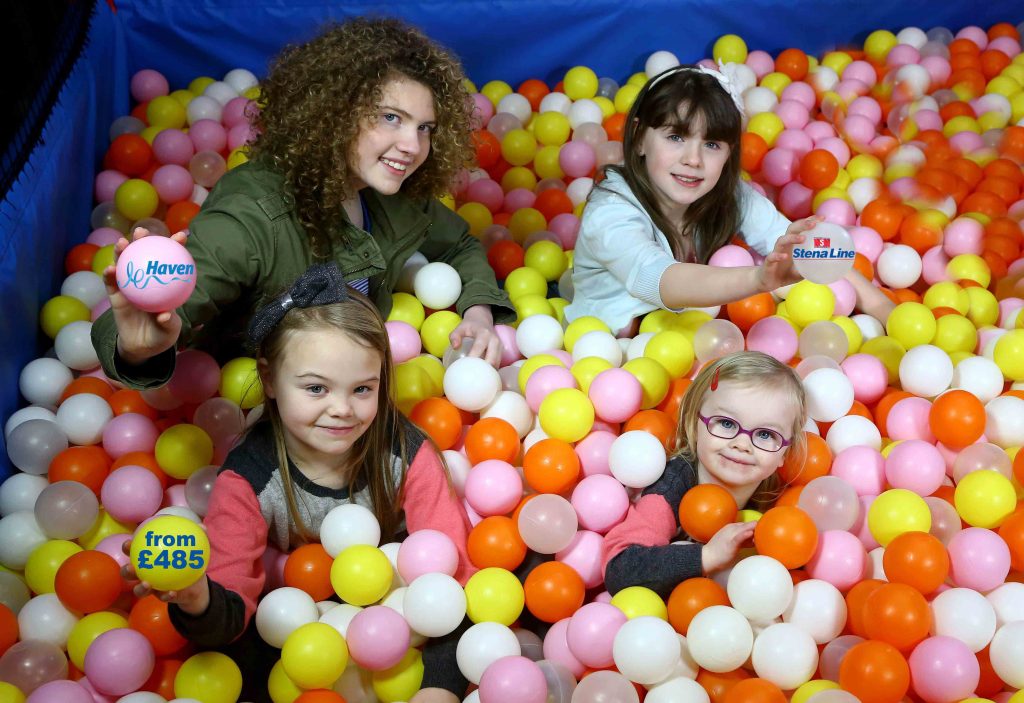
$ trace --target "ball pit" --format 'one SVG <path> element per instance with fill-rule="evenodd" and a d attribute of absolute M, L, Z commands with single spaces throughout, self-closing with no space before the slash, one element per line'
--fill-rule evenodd
<path fill-rule="evenodd" d="M 479 572 L 463 587 L 454 579 L 453 545 L 442 534 L 415 533 L 402 545 L 383 545 L 372 513 L 351 505 L 325 520 L 317 553 L 295 552 L 284 567 L 284 585 L 268 592 L 256 611 L 257 630 L 283 653 L 268 685 L 276 703 L 310 703 L 317 689 L 403 701 L 417 688 L 424 667 L 416 645 L 453 632 L 466 614 L 475 623 L 459 640 L 457 661 L 481 700 L 639 700 L 637 686 L 651 703 L 686 700 L 901 701 L 1018 700 L 1024 681 L 1020 581 L 1024 576 L 1024 401 L 1023 126 L 1024 66 L 1017 29 L 1006 24 L 985 29 L 873 31 L 860 47 L 813 57 L 791 48 L 773 56 L 730 34 L 713 43 L 712 59 L 734 63 L 749 115 L 741 145 L 744 174 L 791 218 L 817 214 L 852 240 L 854 266 L 899 304 L 885 323 L 853 313 L 852 293 L 830 272 L 807 272 L 809 281 L 712 310 L 651 313 L 634 340 L 620 342 L 597 320 L 564 320 L 572 253 L 583 205 L 599 166 L 621 160 L 623 118 L 647 77 L 680 62 L 667 51 L 652 53 L 643 73 L 618 83 L 583 66 L 571 67 L 555 90 L 536 78 L 516 87 L 494 80 L 477 91 L 476 167 L 454 188 L 452 204 L 481 242 L 520 315 L 513 327 L 498 327 L 505 347 L 499 371 L 446 346 L 461 285 L 448 264 L 420 262 L 401 284 L 389 322 L 401 406 L 442 449 L 474 524 L 467 551 Z M 131 694 L 233 703 L 241 690 L 237 666 L 214 652 L 176 660 L 183 644 L 158 600 L 127 597 L 116 575 L 121 545 L 138 525 L 174 501 L 203 515 L 215 468 L 263 402 L 253 359 L 235 359 L 221 368 L 202 352 L 181 351 L 175 378 L 161 391 L 114 391 L 84 339 L 104 300 L 97 275 L 112 258 L 111 244 L 140 219 L 154 232 L 151 247 L 185 226 L 224 171 L 243 161 L 253 74 L 240 70 L 190 86 L 184 103 L 159 73 L 143 69 L 131 79 L 132 97 L 146 108 L 117 120 L 94 193 L 93 233 L 64 260 L 69 278 L 40 311 L 40 327 L 56 351 L 23 367 L 18 385 L 29 406 L 6 421 L 5 438 L 16 473 L 0 489 L 0 700 L 100 700 Z M 666 601 L 644 588 L 601 595 L 604 535 L 625 517 L 632 494 L 660 478 L 687 380 L 710 360 L 741 348 L 763 351 L 798 368 L 810 399 L 809 454 L 803 465 L 782 468 L 791 488 L 757 521 L 752 550 L 720 578 L 685 580 Z M 679 518 L 691 536 L 704 540 L 746 512 L 695 489 Z M 714 255 L 712 265 L 751 265 L 751 252 L 732 244 Z M 515 627 L 527 613 L 551 625 L 542 641 Z M 522 582 L 514 575 L 530 549 L 544 558 Z M 154 312 L 175 307 L 186 291 L 151 303 Z M 316 602 L 334 594 L 347 602 L 321 613 Z"/>

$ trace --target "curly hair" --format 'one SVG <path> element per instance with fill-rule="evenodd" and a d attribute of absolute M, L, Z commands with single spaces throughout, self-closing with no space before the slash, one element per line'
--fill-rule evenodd
<path fill-rule="evenodd" d="M 262 82 L 256 126 L 259 136 L 251 148 L 251 157 L 265 162 L 282 174 L 296 201 L 299 219 L 309 234 L 314 255 L 325 258 L 329 252 L 327 229 L 342 216 L 343 201 L 354 194 L 349 192 L 352 180 L 347 157 L 362 126 L 375 115 L 385 84 L 395 78 L 405 77 L 426 85 L 432 92 L 437 126 L 432 135 L 430 153 L 422 165 L 403 183 L 402 192 L 415 199 L 442 196 L 472 154 L 470 140 L 471 99 L 464 84 L 464 72 L 458 59 L 414 28 L 398 20 L 358 18 L 339 24 L 328 25 L 317 37 L 304 44 L 286 47 L 273 61 L 269 76 Z"/>

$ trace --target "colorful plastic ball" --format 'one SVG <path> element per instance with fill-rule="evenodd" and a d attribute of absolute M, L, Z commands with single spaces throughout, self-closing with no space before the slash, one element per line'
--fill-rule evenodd
<path fill-rule="evenodd" d="M 138 576 L 153 588 L 160 591 L 175 591 L 187 588 L 203 576 L 209 563 L 210 551 L 209 541 L 203 528 L 192 520 L 172 515 L 161 515 L 143 524 L 137 531 L 131 543 L 130 558 Z"/>
<path fill-rule="evenodd" d="M 586 395 L 577 389 L 563 388 L 552 392 L 542 401 L 538 414 L 540 424 L 548 436 L 568 442 L 577 442 L 589 433 L 594 423 L 594 407 Z"/>
<path fill-rule="evenodd" d="M 1010 330 L 997 340 L 993 352 L 993 359 L 1005 377 L 1011 381 L 1017 382 L 1024 381 L 1024 329 Z"/>
<path fill-rule="evenodd" d="M 480 692 L 481 700 L 513 700 L 525 703 L 545 703 L 548 699 L 548 686 L 544 673 L 537 663 L 524 656 L 509 656 L 497 660 L 484 672 L 480 680 Z"/>
<path fill-rule="evenodd" d="M 937 324 L 933 313 L 923 304 L 911 302 L 906 302 L 898 305 L 891 313 L 886 323 L 886 333 L 908 349 L 924 344 L 929 344 L 935 336 Z"/>
<path fill-rule="evenodd" d="M 443 383 L 445 396 L 458 408 L 471 412 L 480 411 L 492 401 L 501 389 L 501 380 L 497 371 L 481 358 L 466 357 L 457 360 L 449 366 L 445 373 Z"/>
<path fill-rule="evenodd" d="M 49 538 L 59 540 L 79 538 L 88 531 L 95 522 L 99 512 L 99 505 L 96 495 L 84 484 L 71 480 L 53 482 L 39 494 L 34 507 L 34 513 L 38 525 Z"/>
<path fill-rule="evenodd" d="M 867 516 L 868 525 L 872 535 L 882 546 L 886 546 L 896 537 L 905 532 L 912 531 L 928 532 L 931 526 L 931 514 L 922 497 L 905 489 L 891 489 L 884 492 L 872 503 Z"/>
<path fill-rule="evenodd" d="M 587 67 L 583 66 L 577 66 L 567 71 L 564 77 L 563 82 L 565 89 L 565 94 L 572 100 L 576 100 L 593 98 L 597 93 L 598 83 L 598 78 L 594 71 Z"/>
<path fill-rule="evenodd" d="M 181 699 L 189 699 L 200 700 L 204 703 L 231 703 L 237 700 L 241 692 L 242 684 L 242 676 L 237 664 L 226 654 L 210 651 L 192 655 L 180 667 L 174 677 L 174 695 Z"/>
<path fill-rule="evenodd" d="M 626 431 L 615 440 L 609 450 L 608 461 L 611 474 L 624 485 L 630 488 L 644 488 L 656 482 L 664 472 L 667 461 L 665 448 L 661 441 L 652 434 L 641 430 Z"/>
<path fill-rule="evenodd" d="M 712 672 L 721 673 L 734 670 L 743 664 L 750 655 L 753 645 L 753 634 L 750 624 L 745 617 L 733 608 L 720 605 L 713 605 L 699 612 L 693 619 L 688 630 L 687 642 L 695 662 L 702 668 Z"/>
<path fill-rule="evenodd" d="M 263 388 L 257 371 L 255 359 L 247 357 L 239 357 L 228 362 L 222 367 L 219 395 L 232 401 L 244 410 L 249 410 L 262 403 L 264 399 Z"/>
<path fill-rule="evenodd" d="M 331 625 L 319 622 L 315 622 L 300 626 L 288 636 L 281 651 L 281 662 L 288 677 L 297 685 L 306 689 L 329 688 L 340 677 L 348 662 L 349 656 L 349 648 L 345 638 Z M 405 652 L 404 647 L 399 656 Z"/>
<path fill-rule="evenodd" d="M 147 236 L 132 242 L 120 255 L 117 262 L 117 283 L 120 290 L 133 305 L 148 312 L 158 312 L 173 310 L 183 304 L 191 294 L 195 286 L 196 278 L 195 262 L 185 248 L 170 238 L 157 236 Z"/>
<path fill-rule="evenodd" d="M 572 616 L 584 603 L 585 585 L 582 578 L 573 567 L 559 561 L 549 561 L 538 565 L 530 572 L 524 583 L 525 603 L 530 612 L 543 622 L 553 623 Z"/>
<path fill-rule="evenodd" d="M 491 567 L 479 571 L 470 578 L 465 587 L 468 617 L 475 623 L 496 623 L 509 627 L 520 615 L 525 604 L 525 596 L 522 584 L 512 573 L 502 569 Z"/>
<path fill-rule="evenodd" d="M 965 522 L 973 527 L 992 529 L 998 528 L 1017 508 L 1017 495 L 1011 480 L 996 471 L 986 470 L 975 470 L 963 477 L 955 487 L 954 502 L 958 513 Z"/>
<path fill-rule="evenodd" d="M 164 431 L 157 440 L 154 449 L 154 454 L 162 470 L 168 475 L 175 478 L 186 479 L 198 469 L 211 463 L 213 458 L 213 443 L 209 436 L 199 427 L 189 424 L 179 424 L 171 427 Z"/>
<path fill-rule="evenodd" d="M 578 526 L 578 517 L 570 502 L 561 496 L 550 494 L 541 494 L 527 501 L 520 509 L 517 524 L 518 531 L 524 543 L 531 549 L 542 554 L 554 554 L 568 547 L 575 536 Z"/>
<path fill-rule="evenodd" d="M 342 600 L 353 605 L 362 606 L 377 602 L 385 596 L 391 585 L 393 576 L 393 567 L 385 554 L 378 547 L 357 544 L 347 548 L 336 557 L 331 569 L 331 582 L 336 592 Z"/>
<path fill-rule="evenodd" d="M 623 369 L 610 368 L 599 373 L 590 384 L 588 395 L 597 416 L 606 422 L 619 423 L 626 421 L 640 410 L 643 397 L 643 390 L 641 384 L 634 375 Z"/>
<path fill-rule="evenodd" d="M 52 339 L 56 338 L 61 330 L 69 324 L 78 321 L 90 321 L 89 309 L 81 300 L 65 295 L 60 295 L 52 298 L 45 303 L 40 312 L 40 321 L 43 332 Z"/>
<path fill-rule="evenodd" d="M 989 592 L 1005 582 L 1011 567 L 1011 557 L 1009 548 L 999 535 L 991 530 L 978 527 L 969 527 L 952 536 L 947 546 L 950 563 L 950 579 L 955 586 L 972 589 L 984 593 Z"/>

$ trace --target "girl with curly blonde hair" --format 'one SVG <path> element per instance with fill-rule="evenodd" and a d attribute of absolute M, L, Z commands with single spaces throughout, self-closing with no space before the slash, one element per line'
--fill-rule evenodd
<path fill-rule="evenodd" d="M 113 266 L 104 273 L 112 308 L 93 325 L 93 340 L 108 377 L 136 388 L 157 388 L 168 381 L 174 369 L 174 348 L 179 341 L 211 351 L 222 362 L 240 355 L 250 315 L 316 262 L 336 262 L 346 282 L 370 297 L 386 318 L 404 265 L 417 250 L 429 260 L 447 262 L 459 272 L 463 286 L 455 306 L 462 319 L 449 338 L 456 348 L 466 337 L 474 340 L 470 353 L 497 364 L 502 350 L 493 323 L 515 316 L 505 293 L 499 289 L 483 251 L 463 220 L 438 201 L 470 158 L 471 103 L 459 61 L 446 50 L 400 20 L 359 18 L 325 28 L 309 42 L 286 48 L 272 63 L 269 77 L 262 83 L 258 114 L 252 115 L 258 136 L 249 148 L 250 161 L 228 172 L 214 188 L 185 233 L 172 235 L 192 253 L 198 275 L 195 292 L 179 309 L 149 313 L 132 306 L 117 289 Z M 123 238 L 116 247 L 118 255 L 129 243 Z M 134 238 L 149 234 L 136 228 Z"/>

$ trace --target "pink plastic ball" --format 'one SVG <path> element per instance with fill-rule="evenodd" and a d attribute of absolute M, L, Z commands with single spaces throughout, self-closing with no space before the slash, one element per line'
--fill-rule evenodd
<path fill-rule="evenodd" d="M 572 250 L 575 246 L 580 225 L 580 218 L 572 213 L 561 213 L 552 218 L 548 225 L 549 229 L 559 237 L 561 245 L 565 250 Z"/>
<path fill-rule="evenodd" d="M 118 187 L 128 179 L 126 175 L 118 171 L 111 169 L 106 169 L 97 174 L 94 183 L 94 195 L 97 202 L 104 202 L 113 200 Z"/>
<path fill-rule="evenodd" d="M 172 204 L 186 200 L 192 195 L 194 183 L 188 170 L 178 164 L 166 164 L 157 168 L 152 177 L 152 183 L 163 203 Z"/>
<path fill-rule="evenodd" d="M 856 292 L 851 283 L 845 279 L 842 278 L 827 285 L 832 291 L 835 297 L 835 302 L 834 315 L 841 316 L 848 316 L 854 311 L 856 303 Z"/>
<path fill-rule="evenodd" d="M 851 228 L 849 232 L 854 242 L 854 246 L 857 253 L 864 255 L 870 262 L 874 263 L 882 251 L 884 242 L 878 232 L 871 228 L 863 226 L 856 226 Z"/>
<path fill-rule="evenodd" d="M 129 559 L 128 555 L 124 553 L 123 546 L 124 542 L 132 540 L 132 535 L 128 533 L 116 533 L 106 537 L 96 545 L 95 550 L 106 554 L 115 560 L 119 566 L 123 566 L 129 563 Z"/>
<path fill-rule="evenodd" d="M 550 349 L 543 352 L 544 353 L 553 356 L 560 360 L 566 369 L 570 368 L 573 363 L 572 355 L 562 349 Z"/>
<path fill-rule="evenodd" d="M 540 405 L 549 393 L 560 389 L 577 388 L 576 379 L 568 369 L 561 366 L 552 365 L 538 368 L 530 377 L 526 384 L 525 395 L 528 405 L 534 413 L 539 412 Z"/>
<path fill-rule="evenodd" d="M 178 129 L 169 128 L 161 131 L 154 137 L 152 145 L 154 156 L 161 164 L 175 164 L 181 166 L 187 166 L 190 160 L 195 153 L 195 149 L 192 141 L 187 134 Z"/>
<path fill-rule="evenodd" d="M 859 498 L 860 507 L 858 516 L 850 530 L 860 541 L 866 551 L 870 551 L 880 546 L 879 542 L 875 538 L 871 533 L 867 519 L 867 516 L 871 506 L 877 497 L 876 495 L 861 495 Z"/>
<path fill-rule="evenodd" d="M 596 415 L 607 422 L 620 423 L 626 421 L 641 409 L 643 389 L 636 377 L 626 370 L 619 368 L 610 368 L 600 373 L 593 379 L 588 392 L 588 396 L 594 406 Z M 527 385 L 528 397 L 530 392 L 530 381 Z M 542 368 L 561 368 L 552 366 Z M 544 369 L 539 369 L 535 374 Z"/>
<path fill-rule="evenodd" d="M 206 352 L 190 349 L 178 353 L 175 359 L 175 368 L 168 385 L 170 392 L 184 403 L 199 404 L 213 397 L 218 392 L 221 380 L 221 370 L 216 360 Z"/>
<path fill-rule="evenodd" d="M 741 267 L 753 265 L 753 260 L 749 251 L 740 246 L 732 244 L 728 244 L 718 249 L 709 259 L 708 264 L 712 266 L 725 267 Z"/>
<path fill-rule="evenodd" d="M 528 189 L 522 188 L 515 188 L 507 193 L 504 200 L 503 209 L 504 212 L 513 213 L 523 208 L 532 207 L 536 199 L 536 194 Z"/>
<path fill-rule="evenodd" d="M 799 342 L 797 333 L 791 325 L 781 318 L 770 316 L 757 321 L 750 329 L 747 336 L 747 349 L 753 351 L 760 351 L 773 357 L 783 363 L 788 363 L 797 353 Z"/>
<path fill-rule="evenodd" d="M 968 39 L 976 44 L 980 50 L 987 49 L 988 39 L 987 33 L 981 27 L 975 26 L 966 26 L 956 33 L 955 38 L 963 38 Z"/>
<path fill-rule="evenodd" d="M 185 484 L 180 483 L 169 486 L 164 492 L 163 507 L 176 507 L 189 508 L 188 500 L 185 493 Z"/>
<path fill-rule="evenodd" d="M 852 204 L 845 200 L 840 198 L 830 198 L 820 203 L 815 214 L 822 217 L 828 222 L 848 227 L 854 224 L 857 216 Z"/>
<path fill-rule="evenodd" d="M 121 522 L 137 524 L 150 517 L 160 509 L 163 498 L 163 491 L 159 479 L 150 471 L 140 466 L 127 465 L 117 469 L 106 478 L 103 484 L 100 497 L 103 506 L 112 517 Z"/>
<path fill-rule="evenodd" d="M 759 80 L 769 73 L 775 70 L 775 65 L 774 60 L 771 55 L 764 51 L 760 50 L 749 51 L 745 64 L 752 69 Z"/>
<path fill-rule="evenodd" d="M 610 448 L 617 436 L 610 432 L 596 429 L 575 445 L 574 450 L 581 462 L 581 472 L 584 477 L 599 475 L 611 475 L 608 459 Z"/>
<path fill-rule="evenodd" d="M 857 80 L 865 84 L 869 87 L 874 86 L 877 82 L 877 74 L 874 68 L 869 62 L 862 60 L 858 60 L 852 62 L 846 66 L 841 75 L 842 80 Z"/>
<path fill-rule="evenodd" d="M 941 130 L 943 125 L 942 117 L 939 113 L 933 110 L 922 109 L 913 114 L 913 120 L 920 131 L 929 130 Z"/>
<path fill-rule="evenodd" d="M 938 56 L 928 56 L 921 60 L 920 65 L 925 68 L 929 75 L 932 86 L 939 86 L 944 85 L 952 73 L 952 69 L 948 59 Z"/>
<path fill-rule="evenodd" d="M 242 96 L 231 99 L 223 108 L 221 120 L 225 128 L 231 128 L 239 124 L 250 121 L 247 112 L 254 111 L 256 107 L 255 102 Z"/>
<path fill-rule="evenodd" d="M 836 136 L 836 131 L 832 125 L 824 121 L 817 120 L 811 122 L 804 128 L 804 132 L 816 142 L 822 139 Z"/>
<path fill-rule="evenodd" d="M 853 115 L 846 118 L 843 123 L 843 131 L 848 143 L 862 151 L 875 138 L 876 134 L 875 125 L 866 117 L 858 115 Z"/>
<path fill-rule="evenodd" d="M 524 703 L 545 703 L 548 699 L 548 688 L 544 673 L 536 663 L 523 656 L 508 656 L 499 659 L 486 668 L 480 680 L 479 692 L 481 701 L 513 701 Z"/>
<path fill-rule="evenodd" d="M 544 659 L 560 664 L 565 667 L 576 677 L 581 676 L 588 668 L 573 655 L 567 643 L 567 628 L 571 619 L 567 618 L 555 623 L 548 631 L 543 640 L 543 653 Z"/>
<path fill-rule="evenodd" d="M 143 634 L 131 628 L 117 628 L 103 633 L 94 639 L 85 654 L 84 671 L 92 685 L 102 694 L 114 696 L 122 696 L 137 690 L 144 684 L 153 671 L 155 660 L 153 647 Z"/>
<path fill-rule="evenodd" d="M 844 102 L 851 102 L 858 97 L 865 96 L 870 90 L 870 86 L 862 81 L 854 79 L 842 79 L 832 90 L 838 94 Z M 830 107 L 829 103 L 825 103 L 825 108 Z"/>
<path fill-rule="evenodd" d="M 403 541 L 398 554 L 397 565 L 399 573 L 406 583 L 411 583 L 419 576 L 429 573 L 443 573 L 452 577 L 458 568 L 459 558 L 458 551 L 452 539 L 442 532 L 430 529 L 424 529 L 412 533 Z"/>
<path fill-rule="evenodd" d="M 790 100 L 798 102 L 805 106 L 809 110 L 813 109 L 816 104 L 816 94 L 813 87 L 803 81 L 798 81 L 789 84 L 783 90 L 780 97 L 782 101 Z"/>
<path fill-rule="evenodd" d="M 89 691 L 77 682 L 64 679 L 47 682 L 37 688 L 25 699 L 25 703 L 94 703 L 92 695 Z"/>
<path fill-rule="evenodd" d="M 410 645 L 411 633 L 405 619 L 395 610 L 386 606 L 370 606 L 357 613 L 350 622 L 345 637 L 352 659 L 362 667 L 371 671 L 380 671 L 396 665 L 404 656 Z"/>
<path fill-rule="evenodd" d="M 499 212 L 503 204 L 505 196 L 500 184 L 488 178 L 481 178 L 469 184 L 465 194 L 466 200 L 483 204 L 493 213 Z"/>
<path fill-rule="evenodd" d="M 968 646 L 960 640 L 950 636 L 934 636 L 926 639 L 916 646 L 908 657 L 914 692 L 927 703 L 944 703 L 970 698 L 980 682 L 980 665 L 978 659 Z"/>
<path fill-rule="evenodd" d="M 868 118 L 876 127 L 880 124 L 882 117 L 882 108 L 874 98 L 863 96 L 855 99 L 850 105 L 848 109 L 848 114 L 853 115 L 859 115 Z"/>
<path fill-rule="evenodd" d="M 624 486 L 611 475 L 595 474 L 582 479 L 572 492 L 571 503 L 577 514 L 580 526 L 586 530 L 604 534 L 624 518 L 629 507 L 629 496 Z"/>
<path fill-rule="evenodd" d="M 985 593 L 1004 583 L 1009 572 L 1011 564 L 1011 557 L 1008 545 L 995 531 L 977 527 L 968 527 L 954 535 L 949 541 L 947 547 L 950 559 L 950 579 L 958 587 L 970 588 Z"/>
<path fill-rule="evenodd" d="M 762 162 L 762 172 L 766 181 L 772 185 L 780 187 L 795 179 L 798 169 L 798 157 L 792 150 L 781 148 L 773 148 L 767 152 Z"/>
<path fill-rule="evenodd" d="M 814 191 L 795 180 L 783 186 L 779 194 L 779 209 L 791 219 L 800 219 L 810 215 L 813 201 Z"/>
<path fill-rule="evenodd" d="M 919 440 L 908 440 L 894 446 L 885 461 L 886 478 L 891 487 L 907 489 L 923 497 L 934 493 L 942 484 L 946 476 L 945 462 L 939 452 L 932 444 Z"/>
<path fill-rule="evenodd" d="M 156 425 L 146 416 L 136 413 L 124 413 L 112 418 L 104 427 L 102 437 L 102 445 L 104 450 L 111 458 L 116 459 L 125 454 L 137 451 L 152 452 L 159 435 Z"/>
<path fill-rule="evenodd" d="M 522 495 L 523 482 L 518 472 L 509 463 L 498 460 L 486 460 L 473 467 L 466 480 L 464 491 L 466 499 L 476 512 L 483 517 L 506 514 L 516 507 Z"/>
<path fill-rule="evenodd" d="M 604 539 L 600 534 L 587 530 L 579 530 L 568 547 L 556 553 L 556 560 L 566 564 L 575 570 L 580 576 L 586 588 L 594 588 L 603 583 L 605 554 Z"/>
<path fill-rule="evenodd" d="M 245 121 L 230 128 L 227 134 L 227 146 L 229 150 L 233 150 L 255 141 L 257 133 L 253 127 Z"/>
<path fill-rule="evenodd" d="M 980 222 L 968 217 L 962 217 L 954 220 L 948 224 L 944 230 L 942 246 L 945 253 L 950 257 L 956 256 L 960 254 L 970 254 L 981 255 L 983 248 L 984 229 Z"/>
<path fill-rule="evenodd" d="M 776 138 L 775 148 L 788 149 L 801 158 L 814 148 L 814 141 L 804 130 L 798 129 L 786 129 Z"/>
<path fill-rule="evenodd" d="M 829 530 L 819 534 L 818 547 L 807 566 L 807 572 L 812 578 L 821 579 L 829 582 L 841 591 L 845 591 L 864 578 L 865 572 L 868 567 L 868 560 L 864 547 L 858 538 L 849 532 L 840 530 Z"/>
<path fill-rule="evenodd" d="M 885 473 L 885 461 L 880 452 L 871 447 L 859 445 L 848 447 L 841 451 L 835 456 L 829 473 L 848 482 L 860 496 L 876 496 L 885 490 L 886 486 Z"/>
<path fill-rule="evenodd" d="M 798 102 L 794 100 L 781 100 L 775 107 L 773 111 L 782 121 L 786 128 L 799 129 L 803 128 L 811 118 L 808 109 L 802 102 Z"/>
<path fill-rule="evenodd" d="M 915 64 L 919 62 L 921 57 L 919 51 L 913 46 L 906 44 L 898 44 L 891 49 L 886 57 L 886 65 L 891 68 L 894 68 L 909 64 Z"/>
<path fill-rule="evenodd" d="M 192 293 L 196 282 L 196 273 L 194 260 L 185 247 L 170 238 L 158 236 L 148 236 L 130 243 L 117 260 L 116 277 L 118 288 L 132 304 L 145 311 L 156 313 L 175 309 L 184 303 Z"/>
<path fill-rule="evenodd" d="M 605 668 L 613 663 L 613 645 L 615 636 L 627 619 L 626 614 L 611 604 L 591 603 L 582 607 L 569 619 L 566 635 L 566 641 L 572 655 L 585 666 L 592 668 Z"/>
<path fill-rule="evenodd" d="M 508 325 L 500 325 L 495 325 L 495 331 L 502 343 L 502 355 L 500 365 L 503 367 L 507 366 L 522 358 L 522 356 L 515 339 L 516 330 Z"/>
<path fill-rule="evenodd" d="M 1021 43 L 1012 37 L 1002 36 L 994 39 L 988 44 L 987 49 L 1001 51 L 1012 59 L 1021 53 Z"/>
<path fill-rule="evenodd" d="M 960 155 L 966 155 L 982 149 L 985 145 L 981 135 L 971 131 L 964 131 L 954 134 L 949 140 L 949 145 L 952 150 Z"/>
<path fill-rule="evenodd" d="M 568 176 L 574 178 L 589 176 L 596 166 L 596 157 L 593 147 L 584 142 L 571 141 L 562 145 L 559 151 L 558 159 L 561 169 Z"/>
<path fill-rule="evenodd" d="M 891 408 L 886 421 L 886 426 L 890 439 L 901 440 L 919 439 L 929 443 L 935 443 L 935 438 L 930 428 L 929 417 L 931 402 L 926 399 L 917 397 L 900 399 Z"/>
<path fill-rule="evenodd" d="M 850 380 L 853 386 L 855 399 L 867 405 L 872 405 L 880 399 L 888 387 L 888 373 L 886 367 L 878 358 L 868 354 L 859 353 L 850 356 L 842 361 L 841 368 Z"/>
<path fill-rule="evenodd" d="M 210 119 L 201 119 L 191 125 L 188 134 L 192 141 L 196 152 L 208 151 L 222 152 L 227 144 L 227 132 L 221 123 Z"/>
<path fill-rule="evenodd" d="M 919 190 L 916 180 L 912 177 L 902 177 L 894 180 L 890 185 L 889 189 L 891 194 L 901 199 L 908 200 L 917 197 Z"/>
<path fill-rule="evenodd" d="M 849 146 L 841 139 L 837 137 L 827 137 L 817 141 L 814 148 L 826 150 L 833 154 L 837 160 L 840 168 L 844 168 L 850 160 L 851 154 Z"/>
<path fill-rule="evenodd" d="M 414 327 L 403 321 L 394 320 L 384 323 L 388 335 L 393 363 L 398 364 L 403 363 L 418 356 L 422 349 L 422 342 L 419 334 Z"/>
<path fill-rule="evenodd" d="M 998 322 L 1001 327 L 1008 323 L 1010 316 L 1018 310 L 1024 308 L 1024 299 L 1016 297 L 1001 299 L 998 304 L 999 310 L 999 317 Z"/>
<path fill-rule="evenodd" d="M 156 97 L 167 95 L 170 89 L 167 79 L 158 71 L 151 69 L 142 69 L 133 75 L 130 82 L 130 91 L 134 101 L 140 103 L 149 101 Z"/>
<path fill-rule="evenodd" d="M 480 93 L 475 93 L 472 97 L 474 105 L 473 116 L 472 120 L 474 129 L 480 129 L 487 126 L 494 114 L 494 106 L 488 98 Z"/>
<path fill-rule="evenodd" d="M 121 238 L 125 235 L 118 230 L 108 227 L 101 227 L 91 231 L 85 242 L 101 247 L 116 243 Z"/>
<path fill-rule="evenodd" d="M 922 257 L 922 278 L 929 286 L 939 282 L 951 280 L 947 271 L 947 266 L 950 260 L 949 256 L 945 252 L 942 245 L 937 245 L 927 250 Z"/>

